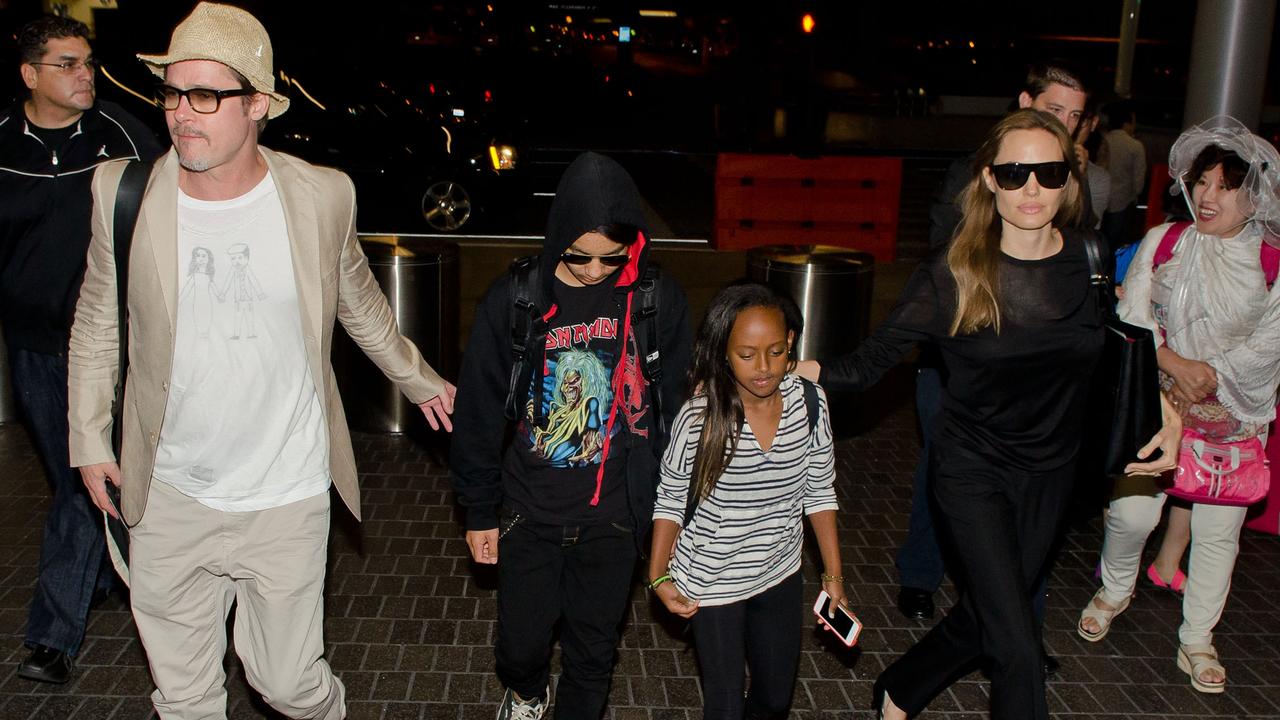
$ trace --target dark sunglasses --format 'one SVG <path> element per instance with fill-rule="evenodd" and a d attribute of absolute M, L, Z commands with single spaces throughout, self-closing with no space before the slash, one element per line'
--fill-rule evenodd
<path fill-rule="evenodd" d="M 1064 187 L 1070 174 L 1069 164 L 1064 161 L 1035 163 L 1014 163 L 994 164 L 989 166 L 997 184 L 1002 190 L 1010 191 L 1022 188 L 1027 182 L 1030 176 L 1034 171 L 1039 185 L 1046 189 L 1059 189 Z"/>
<path fill-rule="evenodd" d="M 584 265 L 588 264 L 594 260 L 598 260 L 604 265 L 608 267 L 619 267 L 626 264 L 629 260 L 629 255 L 624 254 L 616 255 L 591 255 L 566 252 L 560 256 L 561 261 L 568 265 Z"/>

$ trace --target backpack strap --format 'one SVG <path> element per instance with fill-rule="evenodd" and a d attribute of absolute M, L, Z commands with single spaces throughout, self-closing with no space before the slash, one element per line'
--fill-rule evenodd
<path fill-rule="evenodd" d="M 511 342 L 512 364 L 505 407 L 505 413 L 508 420 L 517 421 L 524 415 L 524 402 L 533 374 L 536 370 L 534 359 L 545 344 L 546 322 L 533 300 L 539 277 L 539 256 L 528 256 L 514 261 L 510 268 L 509 294 L 511 307 Z M 535 402 L 535 422 L 540 426 L 545 425 L 545 412 L 540 402 Z"/>
<path fill-rule="evenodd" d="M 662 393 L 661 388 L 662 372 L 659 333 L 659 308 L 657 286 L 661 273 L 657 265 L 649 264 L 646 268 L 637 288 L 638 292 L 639 308 L 635 313 L 635 323 L 643 326 L 643 331 L 637 331 L 636 336 L 641 362 L 641 369 L 649 387 L 653 421 L 660 437 L 665 437 L 667 431 L 665 417 L 662 411 Z"/>
<path fill-rule="evenodd" d="M 1182 233 L 1193 223 L 1187 221 L 1182 221 L 1171 225 L 1162 238 L 1153 258 L 1153 270 L 1169 260 L 1173 255 L 1173 249 Z M 1259 251 L 1261 267 L 1263 271 L 1267 288 L 1271 289 L 1274 285 L 1280 272 L 1280 249 L 1267 242 L 1265 237 Z"/>
<path fill-rule="evenodd" d="M 1260 259 L 1266 282 L 1268 288 L 1273 287 L 1280 272 L 1280 249 L 1266 241 L 1265 237 L 1260 249 Z"/>
<path fill-rule="evenodd" d="M 1173 250 L 1178 240 L 1186 229 L 1192 224 L 1189 220 L 1172 223 L 1167 230 L 1158 245 L 1151 265 L 1153 270 L 1168 261 L 1173 255 Z"/>
<path fill-rule="evenodd" d="M 129 357 L 128 348 L 128 275 L 130 250 L 143 196 L 151 173 L 153 161 L 134 160 L 128 163 L 121 176 L 114 204 L 112 239 L 116 274 L 118 317 L 118 377 L 114 388 L 111 412 L 113 419 L 112 442 L 118 458 L 121 448 L 123 424 L 120 420 L 123 407 L 123 398 Z"/>
<path fill-rule="evenodd" d="M 804 399 L 807 413 L 808 433 L 811 438 L 815 432 L 818 421 L 819 403 L 817 384 L 797 375 L 802 382 Z"/>

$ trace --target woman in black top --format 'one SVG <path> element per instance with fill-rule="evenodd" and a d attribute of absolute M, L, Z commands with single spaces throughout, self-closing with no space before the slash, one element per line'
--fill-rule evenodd
<path fill-rule="evenodd" d="M 886 718 L 913 717 L 954 680 L 983 665 L 990 674 L 992 718 L 1016 720 L 1047 719 L 1039 629 L 1032 612 L 1031 594 L 1057 532 L 1072 489 L 1088 385 L 1102 346 L 1102 314 L 1089 283 L 1089 268 L 1081 232 L 1066 229 L 1080 212 L 1081 183 L 1071 163 L 1072 141 L 1053 115 L 1024 109 L 998 123 L 975 156 L 975 176 L 959 199 L 964 215 L 948 251 L 931 256 L 914 272 L 889 318 L 853 353 L 824 363 L 804 362 L 797 370 L 831 388 L 862 390 L 873 384 L 919 341 L 931 341 L 940 349 L 949 377 L 931 451 L 935 495 L 960 565 L 963 593 L 946 618 L 882 674 L 876 685 L 874 707 Z M 1176 413 L 1167 412 L 1168 423 L 1139 456 L 1162 446 L 1165 458 L 1175 458 L 1180 434 Z M 1171 460 L 1129 465 L 1130 473 L 1155 473 L 1174 467 Z"/>

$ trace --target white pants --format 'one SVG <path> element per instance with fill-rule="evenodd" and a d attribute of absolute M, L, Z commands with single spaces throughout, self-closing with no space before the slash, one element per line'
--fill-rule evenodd
<path fill-rule="evenodd" d="M 327 492 L 277 508 L 254 512 L 230 513 L 209 509 L 160 481 L 152 481 L 142 522 L 131 530 L 130 563 L 132 610 L 157 688 L 151 697 L 161 720 L 205 720 L 226 718 L 226 694 L 223 661 L 226 651 L 226 617 L 235 600 L 234 642 L 249 683 L 263 695 L 264 701 L 286 717 L 309 720 L 338 720 L 345 716 L 344 688 L 322 657 L 323 590 L 329 525 L 329 496 Z"/>
<path fill-rule="evenodd" d="M 1239 538 L 1248 507 L 1211 505 L 1197 503 L 1192 506 L 1190 557 L 1183 606 L 1183 622 L 1179 629 L 1179 640 L 1184 645 L 1212 644 L 1212 631 L 1218 622 L 1224 609 L 1239 548 Z M 1106 602 L 1114 606 L 1133 594 L 1138 577 L 1143 549 L 1149 535 L 1159 522 L 1166 497 L 1163 492 L 1147 491 L 1115 497 L 1111 502 L 1101 563 L 1101 574 Z"/>

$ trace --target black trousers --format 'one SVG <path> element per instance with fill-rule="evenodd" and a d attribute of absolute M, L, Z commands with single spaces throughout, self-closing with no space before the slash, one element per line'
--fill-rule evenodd
<path fill-rule="evenodd" d="M 786 718 L 792 700 L 800 650 L 803 603 L 801 573 L 796 572 L 779 584 L 751 598 L 726 605 L 700 608 L 690 620 L 703 684 L 703 720 L 723 720 Z M 745 668 L 750 668 L 751 684 L 744 701 Z"/>
<path fill-rule="evenodd" d="M 1046 473 L 1028 473 L 996 467 L 979 458 L 934 446 L 935 493 L 942 516 L 942 528 L 951 542 L 961 567 L 963 594 L 945 618 L 882 674 L 881 681 L 895 704 L 913 716 L 922 711 L 935 696 L 959 678 L 984 665 L 991 676 L 991 717 L 995 720 L 1044 720 L 1048 718 L 1041 653 L 1040 623 L 1035 619 L 1031 599 L 1042 569 L 1058 535 L 1075 481 L 1074 462 Z"/>
<path fill-rule="evenodd" d="M 618 523 L 579 527 L 546 525 L 504 516 L 499 551 L 498 627 L 495 652 L 497 675 L 504 685 L 525 698 L 545 695 L 548 683 L 553 634 L 559 624 L 562 672 L 554 703 L 555 718 L 599 719 L 607 702 L 622 619 L 625 613 L 635 570 L 636 551 L 631 529 Z"/>

